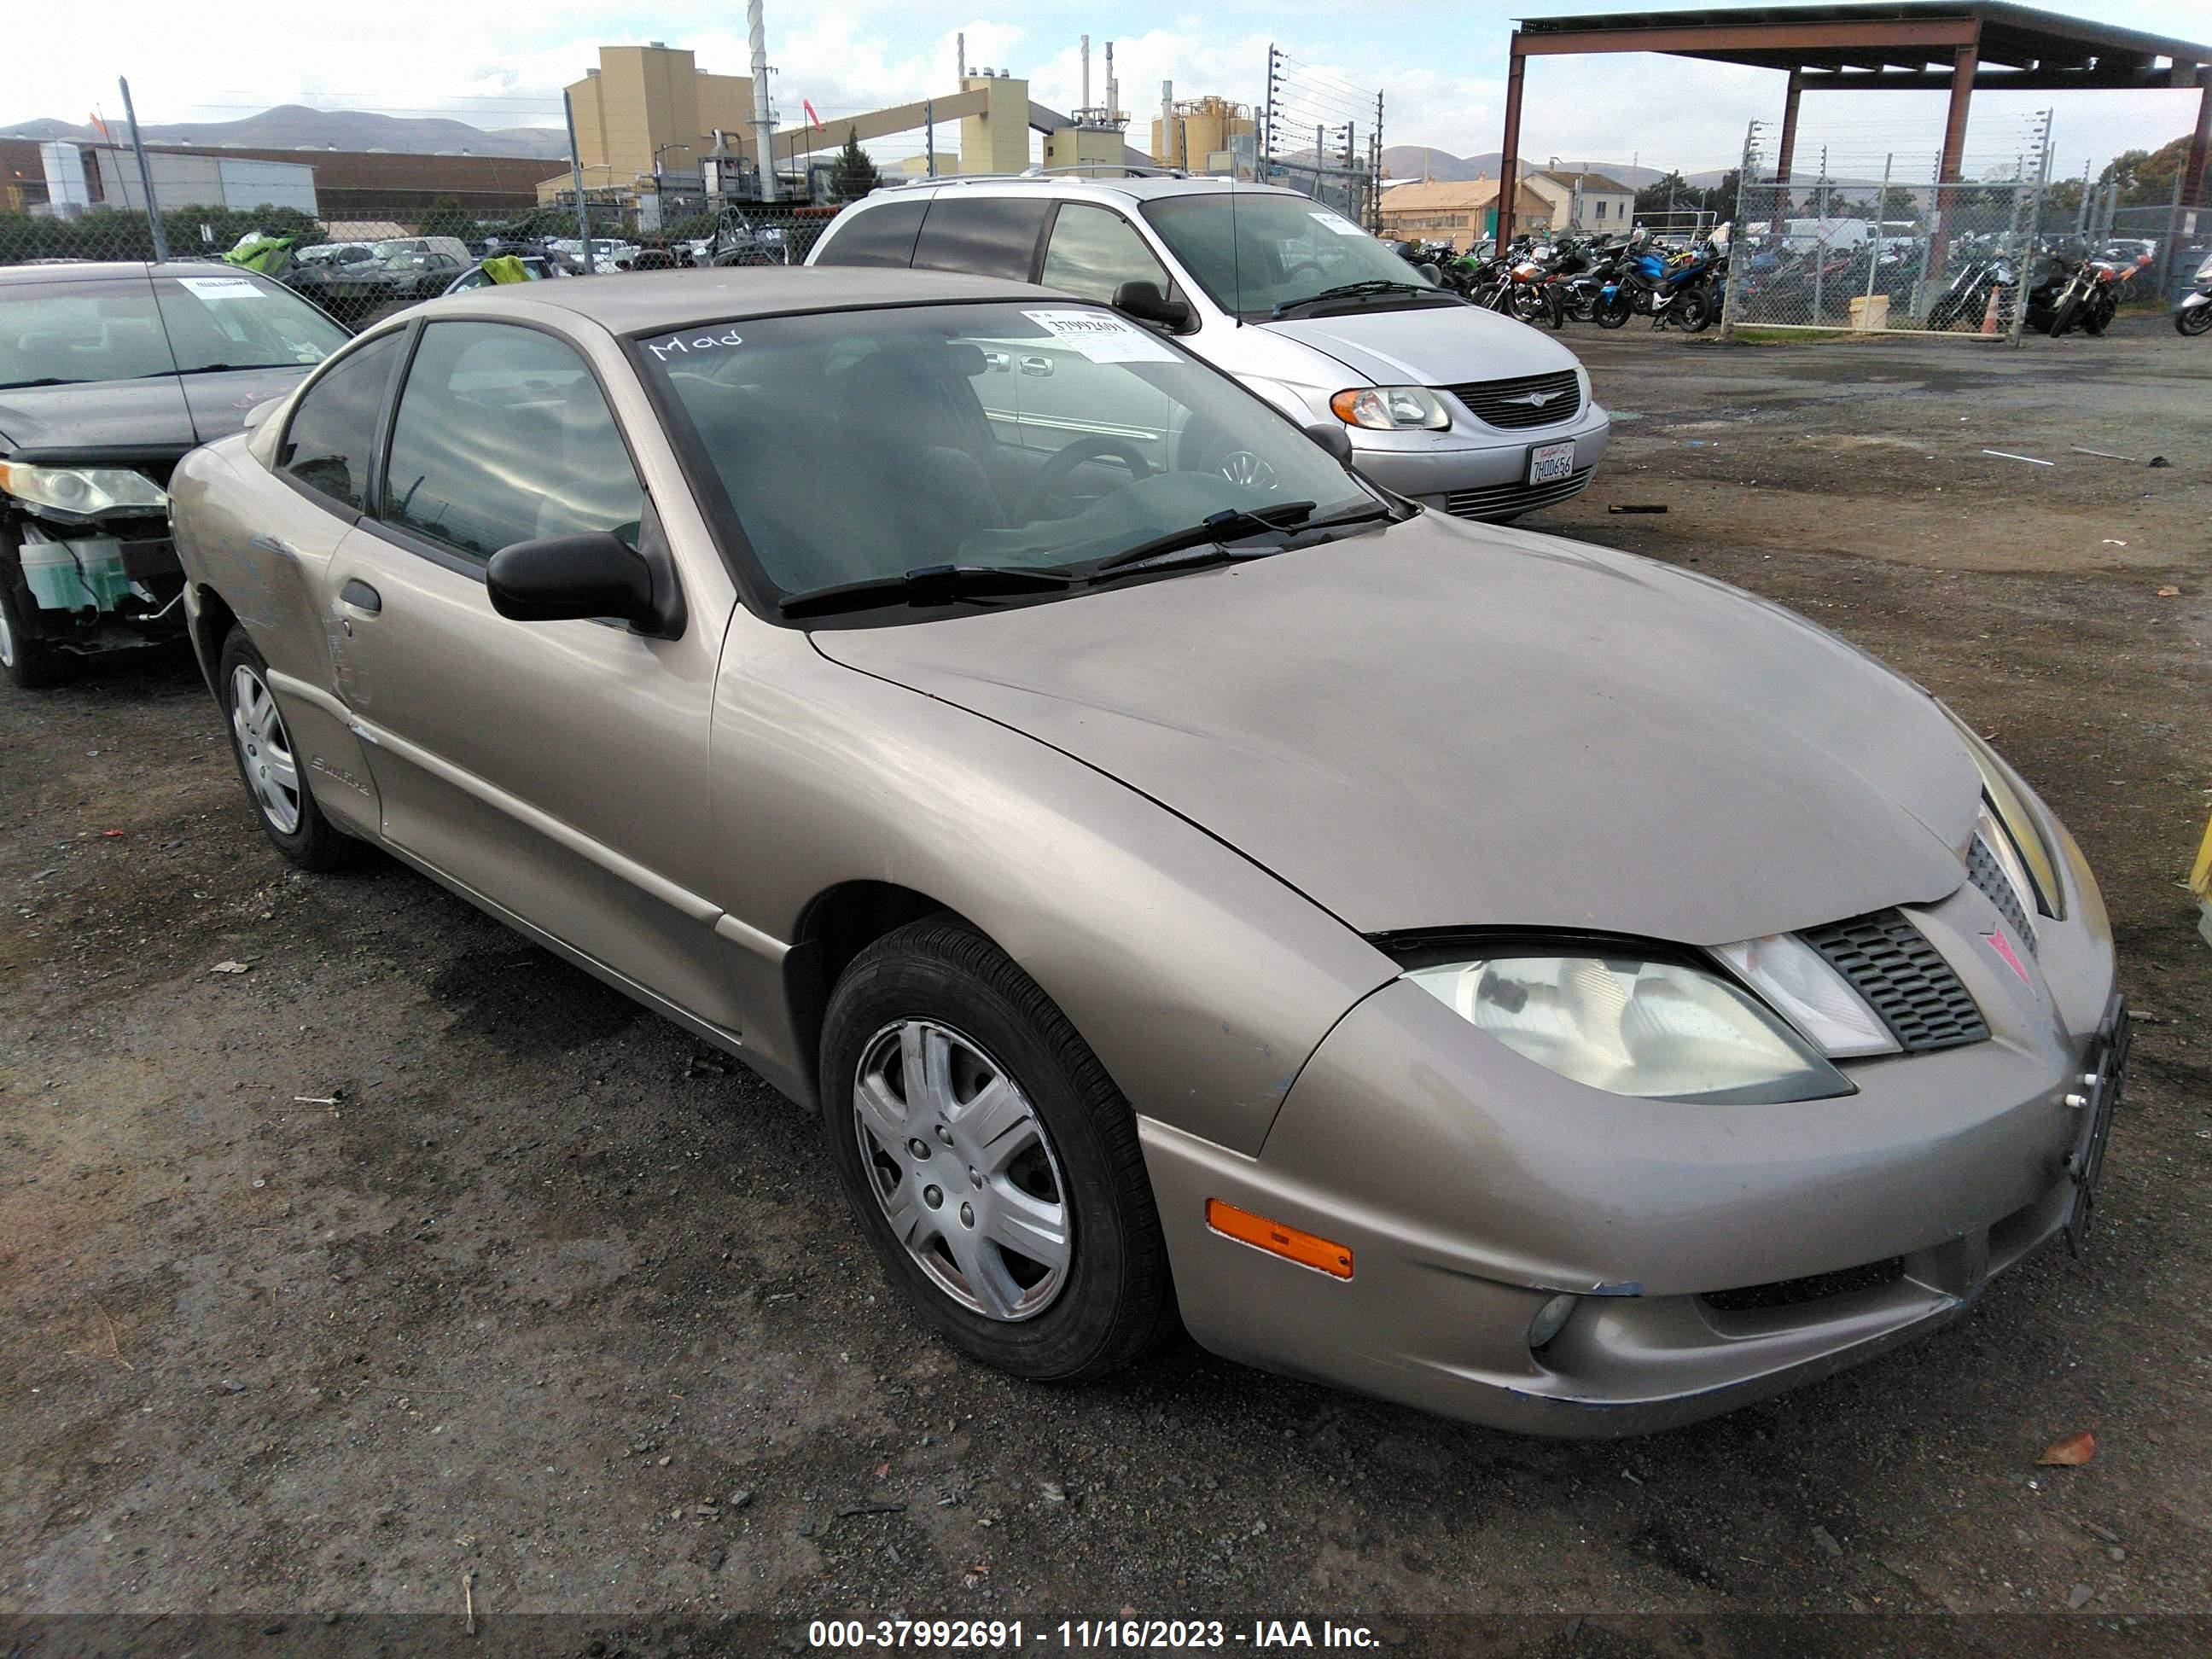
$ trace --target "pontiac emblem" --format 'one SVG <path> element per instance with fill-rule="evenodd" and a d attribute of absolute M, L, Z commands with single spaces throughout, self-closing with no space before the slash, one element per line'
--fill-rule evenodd
<path fill-rule="evenodd" d="M 2002 932 L 1984 933 L 1982 937 L 2024 984 L 2033 990 L 2034 987 L 2031 976 L 2009 942 Z"/>

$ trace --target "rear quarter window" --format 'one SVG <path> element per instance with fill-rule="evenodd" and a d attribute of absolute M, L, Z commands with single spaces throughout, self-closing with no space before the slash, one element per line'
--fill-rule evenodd
<path fill-rule="evenodd" d="M 960 272 L 1022 282 L 1030 281 L 1050 201 L 1043 198 L 982 198 L 943 194 L 931 203 L 914 251 L 914 267 Z"/>
<path fill-rule="evenodd" d="M 917 239 L 928 204 L 925 200 L 893 203 L 844 214 L 831 228 L 815 264 L 829 265 L 908 267 L 914 260 Z"/>

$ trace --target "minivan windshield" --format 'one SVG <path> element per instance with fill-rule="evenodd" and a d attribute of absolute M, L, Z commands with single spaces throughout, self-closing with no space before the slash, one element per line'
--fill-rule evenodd
<path fill-rule="evenodd" d="M 1330 521 L 1379 520 L 1389 510 L 1327 451 L 1238 385 L 1152 332 L 1105 308 L 1042 298 L 1018 302 L 933 306 L 741 319 L 642 337 L 634 348 L 707 501 L 720 495 L 775 599 L 921 574 L 1057 572 L 1087 583 L 1119 555 L 1142 571 L 1152 558 L 1200 557 L 1222 542 L 1249 539 L 1258 552 L 1330 533 Z M 999 590 L 1064 585 L 1000 578 Z"/>
<path fill-rule="evenodd" d="M 141 379 L 180 373 L 313 365 L 346 343 L 346 332 L 289 290 L 253 275 L 212 272 L 134 279 L 35 283 L 0 287 L 0 388 Z"/>
<path fill-rule="evenodd" d="M 1143 204 L 1144 214 L 1186 270 L 1221 308 L 1251 322 L 1338 303 L 1367 308 L 1457 304 L 1456 297 L 1431 283 L 1389 247 L 1319 201 L 1273 192 L 1209 191 L 1163 197 Z"/>

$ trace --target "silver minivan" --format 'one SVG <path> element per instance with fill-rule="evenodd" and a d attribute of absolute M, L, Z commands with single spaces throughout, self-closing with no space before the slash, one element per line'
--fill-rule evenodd
<path fill-rule="evenodd" d="M 1361 472 L 1389 489 L 1457 516 L 1501 520 L 1568 499 L 1585 488 L 1607 447 L 1610 424 L 1577 358 L 1554 338 L 1439 289 L 1383 243 L 1326 205 L 1293 191 L 1208 178 L 1036 176 L 950 179 L 878 191 L 842 213 L 815 246 L 808 263 L 954 270 L 1028 281 L 1106 304 L 1166 331 L 1304 424 L 1342 422 Z M 1092 431 L 1143 447 L 1156 441 L 1139 412 L 1056 407 L 1051 351 L 992 352 L 977 390 L 993 419 L 1027 430 Z M 1259 460 L 1224 439 L 1208 462 L 1243 483 Z M 1178 435 L 1182 443 L 1210 441 L 1200 433 Z"/>

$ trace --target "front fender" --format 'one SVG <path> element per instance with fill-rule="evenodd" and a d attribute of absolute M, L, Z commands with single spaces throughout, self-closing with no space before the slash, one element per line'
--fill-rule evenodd
<path fill-rule="evenodd" d="M 1139 1112 L 1243 1153 L 1256 1152 L 1304 1062 L 1346 1009 L 1395 973 L 1392 964 L 1358 936 L 1243 856 L 1115 780 L 1033 738 L 951 705 L 824 659 L 802 634 L 739 617 L 726 651 L 711 741 L 715 834 L 724 852 L 725 908 L 764 942 L 739 954 L 744 1004 L 762 1012 L 744 1042 L 786 1088 L 811 1068 L 783 994 L 773 945 L 792 939 L 816 896 L 851 881 L 882 882 L 915 890 L 968 918 L 1024 967 L 1073 1021 Z"/>

